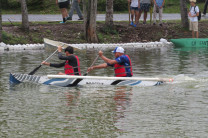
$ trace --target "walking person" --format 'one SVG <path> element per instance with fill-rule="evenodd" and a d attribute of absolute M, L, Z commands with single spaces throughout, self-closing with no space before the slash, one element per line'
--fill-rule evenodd
<path fill-rule="evenodd" d="M 165 0 L 153 0 L 154 4 L 153 17 L 154 15 L 154 21 L 153 25 L 156 25 L 156 16 L 158 12 L 159 14 L 159 21 L 160 21 L 159 25 L 162 26 L 162 21 L 163 7 L 165 3 Z"/>
<path fill-rule="evenodd" d="M 208 5 L 208 0 L 205 1 L 204 10 L 202 16 L 206 16 L 207 9 Z"/>
<path fill-rule="evenodd" d="M 131 21 L 130 25 L 134 26 L 135 28 L 137 24 L 137 22 L 138 18 L 137 20 L 139 12 L 138 11 L 138 0 L 129 0 L 127 1 L 132 4 L 130 5 L 131 15 Z M 134 17 L 135 19 L 135 24 L 134 21 Z"/>
<path fill-rule="evenodd" d="M 78 21 L 79 20 L 83 20 L 83 16 L 79 6 L 80 0 L 72 0 L 71 9 L 70 7 L 69 16 L 67 19 L 68 20 L 72 20 L 72 18 L 74 10 L 76 10 L 77 13 L 79 17 Z"/>
<path fill-rule="evenodd" d="M 68 13 L 67 15 L 67 10 L 69 3 L 69 1 L 67 0 L 56 0 L 56 3 L 59 7 L 62 14 L 63 21 L 59 22 L 61 23 L 65 23 L 67 21 Z"/>
<path fill-rule="evenodd" d="M 151 0 L 138 0 L 139 15 L 138 16 L 138 22 L 139 24 L 139 20 L 141 16 L 142 12 L 144 12 L 144 17 L 143 24 L 146 24 L 147 14 L 149 12 L 150 8 Z"/>
<path fill-rule="evenodd" d="M 188 14 L 190 21 L 190 26 L 189 24 L 190 28 L 190 31 L 192 31 L 192 38 L 196 38 L 194 37 L 198 38 L 199 35 L 198 30 L 198 20 L 199 12 L 199 8 L 200 7 L 196 6 L 196 0 L 190 0 L 190 6 L 191 4 L 190 10 Z"/>

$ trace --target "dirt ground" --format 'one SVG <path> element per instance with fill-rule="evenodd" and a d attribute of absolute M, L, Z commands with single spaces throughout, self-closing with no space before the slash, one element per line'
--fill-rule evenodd
<path fill-rule="evenodd" d="M 163 24 L 163 26 L 146 24 L 147 25 L 139 24 L 136 28 L 128 25 L 128 22 L 114 22 L 114 28 L 109 29 L 105 27 L 103 22 L 97 22 L 97 33 L 100 43 L 119 43 L 136 42 L 140 42 L 159 41 L 161 37 L 166 39 L 179 38 L 191 38 L 191 32 L 182 28 L 180 23 L 176 23 L 172 21 L 173 22 L 168 22 Z M 7 25 L 3 26 L 3 41 L 8 44 L 27 43 L 43 43 L 43 38 L 47 38 L 64 42 L 69 43 L 86 43 L 83 33 L 83 22 L 68 22 L 65 24 L 60 24 L 54 23 L 49 23 L 43 24 L 33 23 L 30 25 L 30 29 L 29 33 L 25 33 L 25 32 L 21 30 L 19 26 Z M 199 34 L 200 38 L 208 38 L 208 21 L 200 21 L 199 24 Z"/>

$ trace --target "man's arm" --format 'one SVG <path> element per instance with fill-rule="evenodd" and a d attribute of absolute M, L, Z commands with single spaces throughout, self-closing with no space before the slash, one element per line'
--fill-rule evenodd
<path fill-rule="evenodd" d="M 58 64 L 54 64 L 47 62 L 43 62 L 40 64 L 46 65 L 52 67 L 54 67 L 59 68 L 64 66 L 65 64 L 65 62 Z"/>
<path fill-rule="evenodd" d="M 140 10 L 140 0 L 138 0 L 138 7 Z"/>
<path fill-rule="evenodd" d="M 113 64 L 117 64 L 118 62 L 116 60 L 112 60 L 104 56 L 103 57 L 103 52 L 101 51 L 99 51 L 99 56 L 107 63 L 113 65 Z"/>
<path fill-rule="evenodd" d="M 99 65 L 93 66 L 87 69 L 89 70 L 86 71 L 90 72 L 91 70 L 104 68 L 108 67 L 107 63 L 104 63 Z"/>

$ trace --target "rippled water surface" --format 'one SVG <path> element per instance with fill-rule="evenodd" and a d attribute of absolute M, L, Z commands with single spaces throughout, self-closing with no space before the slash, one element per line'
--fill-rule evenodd
<path fill-rule="evenodd" d="M 158 86 L 146 87 L 139 87 L 87 85 L 79 87 L 66 88 L 42 85 L 38 84 L 24 83 L 14 86 L 9 86 L 9 72 L 22 73 L 28 73 L 40 64 L 46 58 L 53 52 L 45 51 L 4 52 L 0 54 L 0 137 L 208 137 L 208 90 L 207 86 L 208 72 L 208 49 L 187 49 L 162 48 L 160 49 L 128 49 L 127 54 L 132 58 L 134 76 L 157 77 L 175 77 L 175 82 Z M 93 61 L 96 56 L 97 50 L 83 50 L 76 52 L 80 59 L 83 74 Z M 63 70 L 43 66 L 35 75 L 55 74 Z M 100 76 L 113 76 L 113 72 L 112 68 L 92 71 L 89 75 Z M 111 50 L 107 50 L 103 52 L 107 57 L 112 58 Z M 193 78 L 196 81 L 177 81 L 186 77 Z M 59 62 L 56 54 L 49 62 Z M 103 62 L 100 58 L 96 63 L 101 63 Z"/>

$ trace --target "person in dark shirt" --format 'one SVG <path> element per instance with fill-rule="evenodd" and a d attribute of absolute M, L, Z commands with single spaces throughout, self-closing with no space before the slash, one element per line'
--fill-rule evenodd
<path fill-rule="evenodd" d="M 69 46 L 65 49 L 65 55 L 67 56 L 63 56 L 61 52 L 62 52 L 62 48 L 60 45 L 58 48 L 58 58 L 61 60 L 66 60 L 62 63 L 56 64 L 46 62 L 42 62 L 43 65 L 47 65 L 51 67 L 55 67 L 57 68 L 64 67 L 65 72 L 64 73 L 60 72 L 59 71 L 58 75 L 81 75 L 80 66 L 79 59 L 76 55 L 72 54 L 74 53 L 73 51 L 73 47 Z"/>
<path fill-rule="evenodd" d="M 88 72 L 94 69 L 98 69 L 105 68 L 109 66 L 114 67 L 115 76 L 118 77 L 131 77 L 133 76 L 132 69 L 131 60 L 128 55 L 125 55 L 124 53 L 124 49 L 121 47 L 116 47 L 114 51 L 112 51 L 114 54 L 115 58 L 114 60 L 108 59 L 108 58 L 104 56 L 102 51 L 99 51 L 99 55 L 106 63 L 101 64 L 96 66 L 91 66 L 93 67 L 88 68 Z"/>

